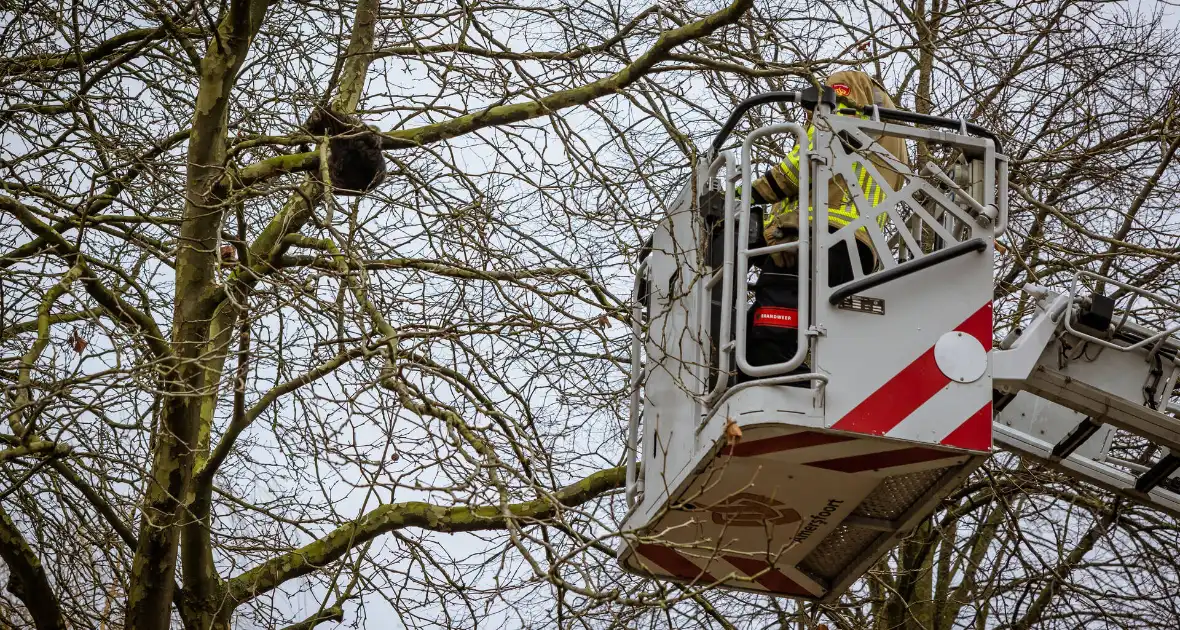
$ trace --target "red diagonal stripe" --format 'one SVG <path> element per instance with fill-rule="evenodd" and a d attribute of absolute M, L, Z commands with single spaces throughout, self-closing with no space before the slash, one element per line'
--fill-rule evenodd
<path fill-rule="evenodd" d="M 675 550 L 667 546 L 648 544 L 638 544 L 637 551 L 673 576 L 689 581 L 698 580 L 708 583 L 716 582 L 715 578 Z"/>
<path fill-rule="evenodd" d="M 992 318 L 992 303 L 986 304 L 955 329 L 956 331 L 968 333 L 977 339 L 984 347 L 985 351 L 990 351 L 992 347 L 993 321 Z"/>
<path fill-rule="evenodd" d="M 919 447 L 911 447 L 902 449 L 810 462 L 804 464 L 809 466 L 850 473 L 881 469 L 949 458 L 959 457 L 959 454 Z"/>
<path fill-rule="evenodd" d="M 984 406 L 942 440 L 941 444 L 954 447 L 980 451 L 986 451 L 990 449 L 992 436 L 992 404 L 990 399 Z"/>
<path fill-rule="evenodd" d="M 802 431 L 800 432 L 747 442 L 738 443 L 731 448 L 722 448 L 720 455 L 731 455 L 737 457 L 748 457 L 783 451 L 848 441 L 857 439 L 857 438 L 810 431 Z"/>
<path fill-rule="evenodd" d="M 833 429 L 876 435 L 883 435 L 896 426 L 950 382 L 937 366 L 932 347 L 916 360 L 904 368 L 833 425 Z"/>
<path fill-rule="evenodd" d="M 722 557 L 729 563 L 750 577 L 757 575 L 754 580 L 769 591 L 782 594 L 815 597 L 812 593 L 794 581 L 765 561 L 747 557 L 727 555 Z"/>
<path fill-rule="evenodd" d="M 924 353 L 870 395 L 832 426 L 833 429 L 876 435 L 884 435 L 900 423 L 950 382 L 938 367 L 932 346 Z M 992 306 L 988 302 L 954 330 L 975 336 L 987 350 L 991 349 Z"/>

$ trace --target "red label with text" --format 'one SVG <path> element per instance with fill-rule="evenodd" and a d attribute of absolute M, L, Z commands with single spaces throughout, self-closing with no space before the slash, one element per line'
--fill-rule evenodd
<path fill-rule="evenodd" d="M 764 326 L 786 328 L 794 329 L 798 327 L 797 310 L 793 308 L 763 306 L 755 309 L 753 322 L 755 326 Z"/>

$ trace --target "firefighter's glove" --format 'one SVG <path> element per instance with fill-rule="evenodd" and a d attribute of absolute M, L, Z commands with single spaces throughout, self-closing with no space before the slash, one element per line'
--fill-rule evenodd
<path fill-rule="evenodd" d="M 794 227 L 784 228 L 780 223 L 781 215 L 774 218 L 764 228 L 763 234 L 767 246 L 770 246 L 792 241 L 797 239 L 797 231 Z M 797 250 L 790 250 L 769 255 L 776 266 L 786 268 L 795 266 L 797 262 Z"/>

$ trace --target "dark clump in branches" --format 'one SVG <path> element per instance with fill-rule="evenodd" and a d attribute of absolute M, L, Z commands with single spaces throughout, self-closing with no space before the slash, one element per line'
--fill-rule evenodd
<path fill-rule="evenodd" d="M 329 136 L 328 157 L 328 171 L 333 191 L 340 195 L 360 196 L 371 191 L 383 182 L 386 176 L 386 165 L 382 154 L 380 136 L 362 125 L 356 117 L 338 113 L 331 109 L 317 106 L 313 111 L 305 126 L 309 134 L 317 136 Z"/>

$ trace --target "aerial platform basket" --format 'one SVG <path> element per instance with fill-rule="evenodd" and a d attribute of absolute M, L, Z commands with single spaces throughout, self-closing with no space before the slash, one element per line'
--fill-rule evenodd
<path fill-rule="evenodd" d="M 642 258 L 635 288 L 633 373 L 627 488 L 629 507 L 618 557 L 627 571 L 703 586 L 713 585 L 827 602 L 841 594 L 989 455 L 992 445 L 992 291 L 993 239 L 1006 225 L 1006 161 L 989 132 L 963 122 L 874 108 L 850 116 L 833 113 L 834 98 L 811 94 L 815 140 L 809 150 L 806 131 L 796 123 L 761 127 L 747 135 L 740 156 L 718 150 L 696 165 L 690 182 L 670 204 Z M 751 366 L 745 341 L 750 314 L 747 283 L 752 259 L 793 248 L 799 260 L 797 312 L 777 314 L 794 324 L 799 347 L 791 361 Z M 750 241 L 762 226 L 751 224 L 752 147 L 761 137 L 781 144 L 793 137 L 800 150 L 800 207 L 815 207 L 815 218 L 802 217 L 799 241 L 766 248 Z M 866 171 L 886 192 L 875 206 L 857 185 L 846 186 L 862 218 L 834 232 L 813 227 L 827 225 L 829 180 L 856 182 Z M 917 173 L 884 150 L 876 140 L 884 135 L 927 142 L 959 165 L 949 174 L 931 164 Z M 866 231 L 881 262 L 868 274 L 855 265 L 853 281 L 829 287 L 829 250 L 853 251 L 856 230 Z M 779 93 L 747 104 L 777 100 L 802 102 L 807 93 Z M 884 168 L 900 173 L 903 184 L 896 191 L 885 183 Z"/>

